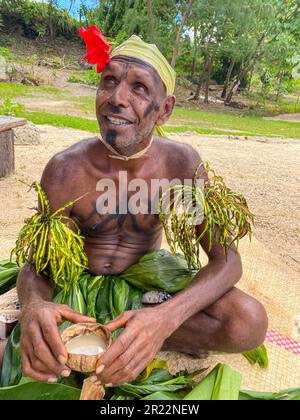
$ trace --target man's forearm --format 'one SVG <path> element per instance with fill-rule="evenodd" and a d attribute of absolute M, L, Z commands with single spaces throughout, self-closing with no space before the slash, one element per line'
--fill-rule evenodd
<path fill-rule="evenodd" d="M 21 307 L 36 301 L 46 300 L 51 302 L 53 293 L 53 286 L 50 280 L 45 277 L 39 276 L 36 273 L 34 267 L 26 263 L 22 268 L 18 276 L 17 283 L 17 288 L 19 300 Z"/>
<path fill-rule="evenodd" d="M 188 319 L 195 314 L 204 310 L 213 304 L 234 287 L 241 277 L 242 273 L 242 266 L 239 254 L 233 251 L 229 251 L 227 260 L 219 258 L 211 260 L 208 265 L 198 272 L 189 286 L 185 289 L 178 293 L 170 300 L 160 305 L 160 309 L 167 314 L 170 320 L 170 313 L 175 329 Z"/>

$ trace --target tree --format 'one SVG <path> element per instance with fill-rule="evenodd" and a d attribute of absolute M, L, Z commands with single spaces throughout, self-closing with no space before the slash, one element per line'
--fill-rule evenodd
<path fill-rule="evenodd" d="M 147 7 L 148 23 L 148 27 L 149 37 L 151 42 L 154 43 L 154 38 L 153 21 L 152 4 L 152 0 L 147 0 Z"/>
<path fill-rule="evenodd" d="M 175 67 L 178 53 L 179 45 L 184 26 L 186 22 L 188 16 L 191 10 L 192 4 L 193 4 L 193 0 L 189 0 L 186 6 L 186 8 L 179 26 L 175 42 L 175 45 L 173 50 L 173 54 L 171 62 L 171 65 L 174 69 Z"/>

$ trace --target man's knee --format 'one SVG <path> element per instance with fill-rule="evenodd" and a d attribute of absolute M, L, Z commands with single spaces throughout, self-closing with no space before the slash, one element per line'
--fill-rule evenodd
<path fill-rule="evenodd" d="M 264 342 L 268 325 L 268 320 L 266 311 L 262 304 L 252 297 L 246 295 L 234 304 L 232 314 L 228 319 L 225 327 L 227 334 L 232 342 L 236 343 L 240 351 L 249 351 L 258 347 Z"/>

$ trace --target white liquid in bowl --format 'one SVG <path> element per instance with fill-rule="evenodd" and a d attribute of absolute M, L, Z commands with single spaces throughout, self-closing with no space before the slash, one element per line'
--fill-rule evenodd
<path fill-rule="evenodd" d="M 81 335 L 70 340 L 66 345 L 68 353 L 72 354 L 81 355 L 94 356 L 102 352 L 106 349 L 107 345 L 106 341 L 102 337 L 95 335 Z"/>

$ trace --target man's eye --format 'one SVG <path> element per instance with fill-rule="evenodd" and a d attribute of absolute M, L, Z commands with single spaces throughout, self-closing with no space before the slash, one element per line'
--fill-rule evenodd
<path fill-rule="evenodd" d="M 135 90 L 143 92 L 147 92 L 147 90 L 146 86 L 141 83 L 135 83 L 134 88 Z"/>
<path fill-rule="evenodd" d="M 109 76 L 105 77 L 104 81 L 110 83 L 114 83 L 116 80 L 117 79 L 113 76 Z"/>

